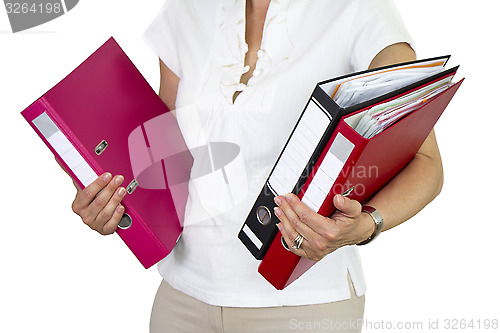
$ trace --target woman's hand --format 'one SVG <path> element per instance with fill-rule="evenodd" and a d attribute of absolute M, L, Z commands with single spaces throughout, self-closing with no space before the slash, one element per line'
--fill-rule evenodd
<path fill-rule="evenodd" d="M 349 199 L 340 195 L 334 196 L 334 204 L 337 209 L 331 218 L 325 217 L 315 212 L 302 203 L 298 197 L 292 194 L 288 194 L 285 196 L 276 196 L 275 201 L 278 206 L 275 209 L 275 213 L 279 220 L 278 227 L 290 250 L 300 256 L 306 257 L 312 260 L 318 261 L 328 254 L 343 246 L 357 244 L 369 238 L 374 231 L 375 227 L 374 222 L 368 214 L 361 212 L 362 205 L 357 201 Z M 304 238 L 298 249 L 294 248 L 294 240 L 301 234 Z"/>
<path fill-rule="evenodd" d="M 94 230 L 103 235 L 108 235 L 114 233 L 121 219 L 124 212 L 124 207 L 120 204 L 126 193 L 125 188 L 119 186 L 124 182 L 124 177 L 120 175 L 113 177 L 110 173 L 106 172 L 98 177 L 97 179 L 83 190 L 74 184 L 77 189 L 77 193 L 72 205 L 72 210 L 81 217 L 84 223 Z"/>

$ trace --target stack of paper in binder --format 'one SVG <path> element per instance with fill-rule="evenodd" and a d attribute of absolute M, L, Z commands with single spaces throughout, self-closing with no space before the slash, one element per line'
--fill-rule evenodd
<path fill-rule="evenodd" d="M 364 203 L 385 185 L 411 161 L 463 81 L 451 83 L 458 68 L 445 69 L 449 56 L 445 56 L 384 67 L 356 73 L 322 82 L 317 85 L 246 220 L 238 236 L 256 259 L 262 260 L 258 271 L 278 289 L 283 289 L 307 271 L 315 262 L 298 256 L 286 249 L 276 226 L 278 220 L 272 213 L 275 205 L 273 200 L 274 196 L 294 193 L 313 210 L 325 216 L 329 216 L 334 213 L 333 196 L 350 190 L 349 197 Z M 362 168 L 367 172 L 356 172 Z"/>

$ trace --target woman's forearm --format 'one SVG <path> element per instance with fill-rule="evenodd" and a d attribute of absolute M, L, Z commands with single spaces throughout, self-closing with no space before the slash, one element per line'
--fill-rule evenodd
<path fill-rule="evenodd" d="M 443 172 L 441 159 L 434 131 L 431 132 L 412 161 L 394 178 L 369 201 L 367 204 L 374 207 L 381 213 L 384 220 L 384 231 L 392 228 L 409 219 L 422 209 L 438 195 L 442 187 L 443 181 Z M 398 43 L 390 46 L 381 51 L 374 59 L 369 68 L 374 68 L 400 62 L 415 60 L 415 54 L 408 44 L 402 43 Z"/>

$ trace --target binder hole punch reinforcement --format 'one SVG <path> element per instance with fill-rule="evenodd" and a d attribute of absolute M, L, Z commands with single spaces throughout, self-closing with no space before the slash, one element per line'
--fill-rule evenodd
<path fill-rule="evenodd" d="M 126 189 L 128 194 L 132 194 L 135 190 L 137 188 L 138 184 L 137 179 L 136 181 L 135 179 L 131 181 L 129 185 L 128 185 Z"/>
<path fill-rule="evenodd" d="M 95 152 L 97 155 L 101 155 L 108 146 L 108 143 L 104 140 L 103 139 L 97 147 L 96 145 Z"/>
<path fill-rule="evenodd" d="M 259 222 L 263 225 L 267 225 L 270 223 L 271 219 L 271 214 L 269 210 L 266 206 L 259 206 L 257 209 L 257 218 Z"/>
<path fill-rule="evenodd" d="M 118 225 L 119 228 L 122 229 L 129 229 L 132 224 L 132 218 L 126 213 L 124 213 Z"/>

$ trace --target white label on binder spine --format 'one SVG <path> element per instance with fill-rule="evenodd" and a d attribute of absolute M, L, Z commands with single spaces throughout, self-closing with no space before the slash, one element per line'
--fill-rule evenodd
<path fill-rule="evenodd" d="M 33 120 L 33 123 L 60 157 L 77 177 L 84 186 L 86 187 L 92 183 L 97 178 L 97 174 L 93 170 L 87 163 L 81 155 L 49 116 L 46 112 L 45 112 Z"/>
<path fill-rule="evenodd" d="M 323 110 L 313 99 L 309 103 L 291 136 L 269 179 L 268 183 L 271 189 L 278 195 L 283 195 L 291 192 L 301 176 L 305 168 L 315 149 L 319 143 L 331 120 L 330 115 Z"/>
<path fill-rule="evenodd" d="M 242 231 L 243 229 L 243 231 L 250 239 L 259 250 L 261 249 L 263 244 L 262 242 L 248 226 L 247 224 L 244 224 Z"/>
<path fill-rule="evenodd" d="M 329 150 L 313 178 L 302 199 L 303 202 L 310 208 L 317 212 L 321 206 L 343 168 L 353 150 L 355 145 L 346 138 L 340 133 L 338 133 L 333 142 Z"/>

